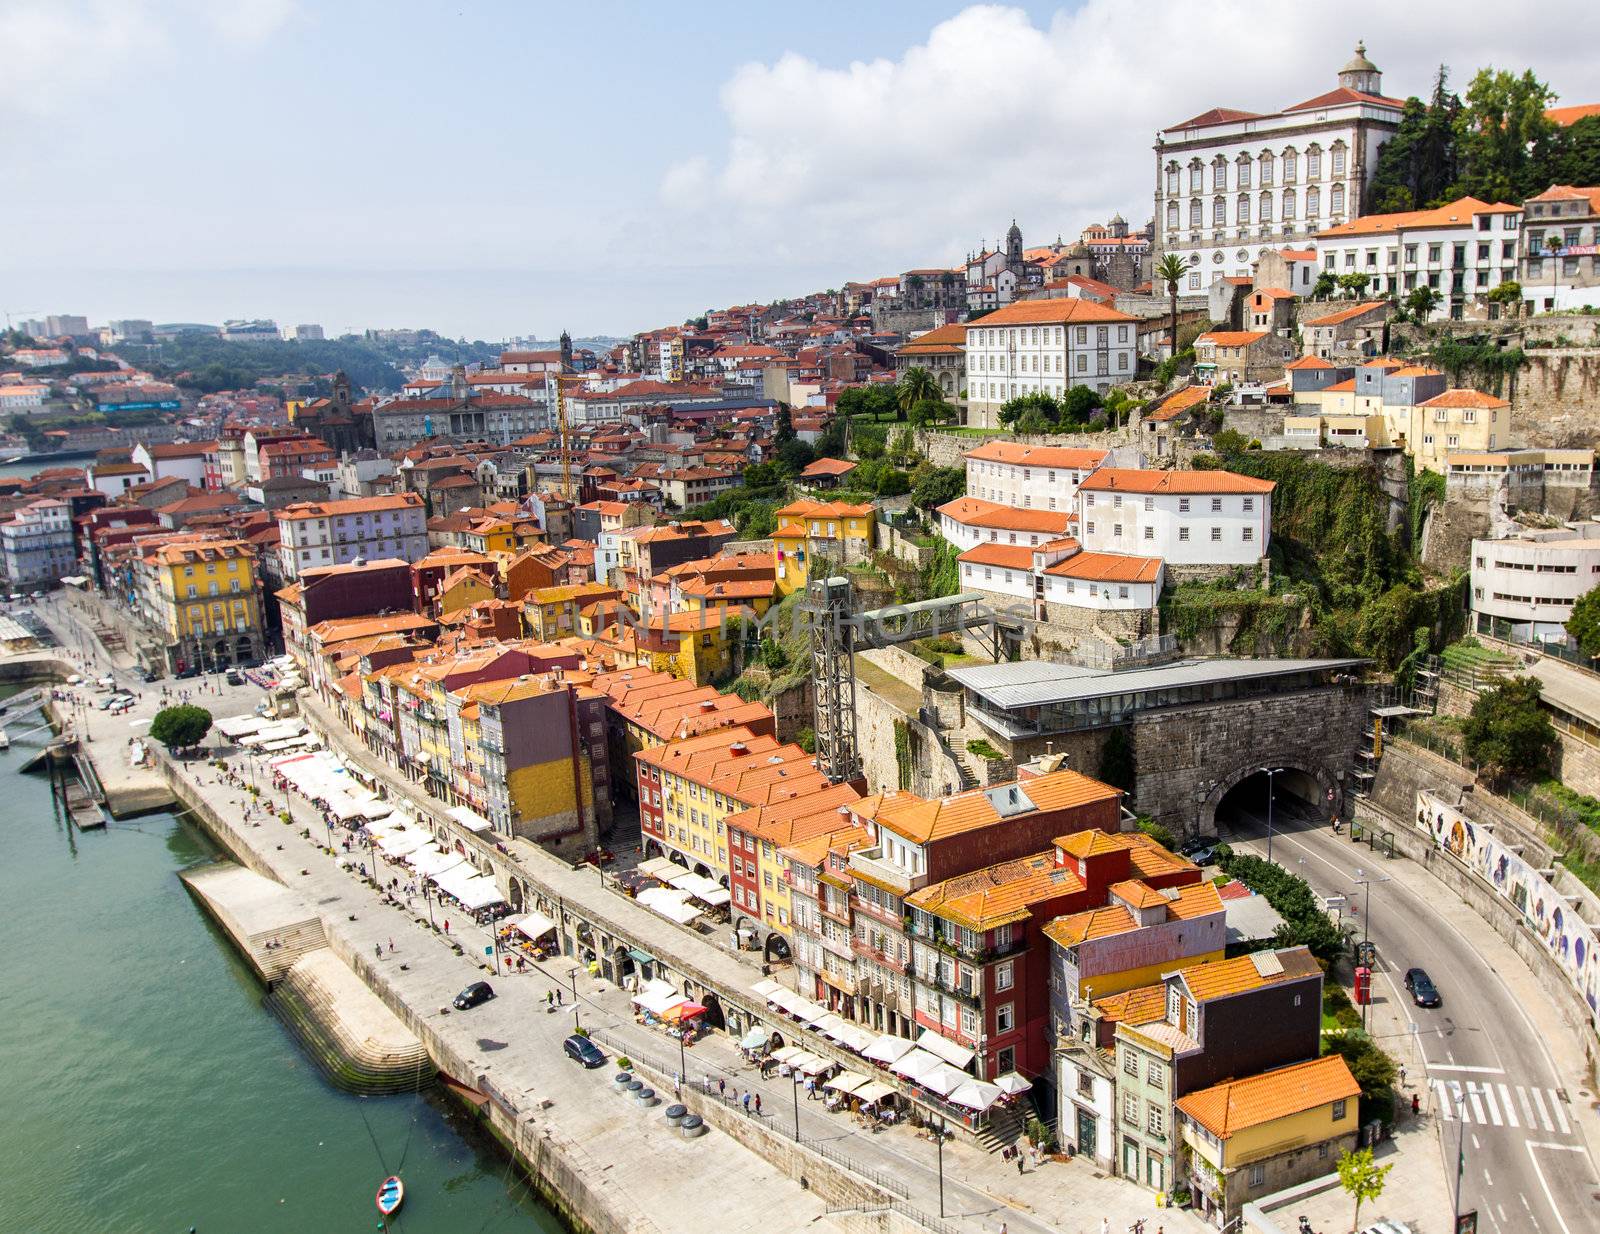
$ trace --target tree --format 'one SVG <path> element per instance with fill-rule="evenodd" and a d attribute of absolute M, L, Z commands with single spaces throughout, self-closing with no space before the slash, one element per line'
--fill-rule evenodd
<path fill-rule="evenodd" d="M 904 371 L 896 385 L 896 398 L 900 412 L 909 417 L 913 408 L 924 402 L 943 402 L 943 393 L 931 372 L 923 366 L 914 366 Z"/>
<path fill-rule="evenodd" d="M 1190 268 L 1190 263 L 1179 254 L 1169 253 L 1163 256 L 1153 269 L 1153 281 L 1165 284 L 1169 296 L 1170 312 L 1170 355 L 1175 357 L 1178 353 L 1178 314 L 1177 303 L 1179 286 Z"/>
<path fill-rule="evenodd" d="M 1328 299 L 1340 286 L 1338 276 L 1330 271 L 1325 270 L 1320 273 L 1312 291 L 1312 299 Z"/>
<path fill-rule="evenodd" d="M 1501 283 L 1489 291 L 1485 298 L 1488 302 L 1513 311 L 1522 303 L 1522 288 L 1520 283 L 1514 280 L 1508 280 Z"/>
<path fill-rule="evenodd" d="M 920 469 L 914 477 L 912 496 L 913 504 L 925 510 L 932 510 L 965 494 L 966 488 L 966 473 L 963 467 L 945 467 Z"/>
<path fill-rule="evenodd" d="M 1405 298 L 1405 307 L 1411 318 L 1420 325 L 1424 324 L 1441 302 L 1440 292 L 1424 283 L 1411 291 Z"/>
<path fill-rule="evenodd" d="M 1327 1038 L 1323 1053 L 1340 1055 L 1361 1090 L 1359 1117 L 1362 1124 L 1376 1119 L 1391 1124 L 1394 1117 L 1394 1084 L 1398 1074 L 1395 1062 L 1376 1042 L 1360 1031 Z"/>
<path fill-rule="evenodd" d="M 780 403 L 777 412 L 775 426 L 774 439 L 777 444 L 782 444 L 795 439 L 795 432 L 793 426 L 791 411 L 787 403 Z"/>
<path fill-rule="evenodd" d="M 1016 425 L 1027 411 L 1033 410 L 1040 413 L 1048 427 L 1044 429 L 1027 431 L 1053 431 L 1062 419 L 1062 405 L 1048 392 L 1039 391 L 1026 394 L 1010 399 L 1002 405 L 998 415 L 1001 424 L 1008 426 Z"/>
<path fill-rule="evenodd" d="M 1338 281 L 1340 288 L 1359 299 L 1365 292 L 1371 280 L 1367 274 L 1359 272 L 1338 275 Z"/>
<path fill-rule="evenodd" d="M 1583 117 L 1574 123 L 1558 130 L 1546 175 L 1552 183 L 1575 185 L 1600 185 L 1600 115 Z"/>
<path fill-rule="evenodd" d="M 1566 632 L 1575 640 L 1581 652 L 1591 657 L 1600 657 L 1600 586 L 1587 592 L 1575 602 L 1571 615 L 1565 625 Z"/>
<path fill-rule="evenodd" d="M 1456 148 L 1461 167 L 1455 187 L 1459 192 L 1490 202 L 1519 200 L 1548 187 L 1547 172 L 1555 153 L 1557 126 L 1546 113 L 1556 95 L 1527 69 L 1519 76 L 1507 70 L 1483 68 L 1474 77 L 1466 93 L 1466 107 L 1456 120 Z"/>
<path fill-rule="evenodd" d="M 791 474 L 797 474 L 815 460 L 815 454 L 811 446 L 796 438 L 781 444 L 776 451 L 777 462 Z"/>
<path fill-rule="evenodd" d="M 840 392 L 836 406 L 839 416 L 870 417 L 874 420 L 898 418 L 899 411 L 895 386 L 885 383 L 874 383 L 867 385 L 850 387 Z"/>
<path fill-rule="evenodd" d="M 1393 1163 L 1381 1167 L 1374 1163 L 1372 1150 L 1368 1148 L 1357 1151 L 1346 1151 L 1337 1162 L 1337 1170 L 1342 1190 L 1354 1198 L 1355 1204 L 1352 1231 L 1359 1228 L 1359 1214 L 1363 1203 L 1377 1200 L 1384 1190 L 1386 1176 L 1393 1167 Z"/>
<path fill-rule="evenodd" d="M 152 720 L 148 731 L 150 737 L 175 753 L 192 748 L 202 741 L 212 726 L 212 714 L 204 708 L 189 703 L 161 709 Z"/>
<path fill-rule="evenodd" d="M 1510 777 L 1528 778 L 1547 772 L 1557 738 L 1547 714 L 1540 706 L 1542 684 L 1532 677 L 1513 677 L 1500 686 L 1481 692 L 1463 726 L 1465 754 L 1480 765 L 1490 782 L 1503 781 Z"/>
<path fill-rule="evenodd" d="M 1441 64 L 1436 74 L 1433 91 L 1427 104 L 1415 97 L 1409 98 L 1402 109 L 1402 118 L 1392 139 L 1382 147 L 1368 198 L 1375 213 L 1387 213 L 1405 211 L 1441 204 L 1457 177 L 1456 133 L 1461 101 L 1448 90 L 1448 69 Z"/>
<path fill-rule="evenodd" d="M 1103 404 L 1102 396 L 1091 388 L 1080 384 L 1069 388 L 1061 402 L 1059 420 L 1064 428 L 1077 428 L 1083 426 Z"/>

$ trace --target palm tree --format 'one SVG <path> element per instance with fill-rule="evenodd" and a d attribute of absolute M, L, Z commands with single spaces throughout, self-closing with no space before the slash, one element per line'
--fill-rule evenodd
<path fill-rule="evenodd" d="M 898 405 L 902 413 L 908 414 L 911 408 L 923 401 L 943 402 L 944 396 L 937 381 L 926 367 L 915 366 L 906 370 L 899 379 L 896 391 Z"/>
<path fill-rule="evenodd" d="M 1183 257 L 1174 253 L 1166 253 L 1155 267 L 1153 273 L 1156 280 L 1165 283 L 1169 295 L 1171 316 L 1170 355 L 1175 359 L 1177 355 L 1178 319 L 1177 300 L 1179 284 L 1190 268 L 1190 263 Z"/>

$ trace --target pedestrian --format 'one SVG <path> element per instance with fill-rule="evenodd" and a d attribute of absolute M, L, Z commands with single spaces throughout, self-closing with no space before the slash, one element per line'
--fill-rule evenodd
<path fill-rule="evenodd" d="M 761 1098 L 759 1093 L 755 1093 L 753 1100 L 753 1106 L 756 1117 L 759 1117 L 761 1112 Z"/>
<path fill-rule="evenodd" d="M 1100 1234 L 1110 1234 L 1110 1228 L 1109 1219 L 1103 1215 L 1100 1228 Z"/>
<path fill-rule="evenodd" d="M 1025 1173 L 1025 1161 L 1019 1151 L 1017 1158 L 1017 1166 L 1019 1177 Z"/>
<path fill-rule="evenodd" d="M 450 930 L 450 924 L 447 918 L 443 923 L 443 930 L 447 935 Z"/>
<path fill-rule="evenodd" d="M 396 950 L 394 941 L 392 937 L 390 937 L 389 942 L 389 951 L 392 955 Z"/>
<path fill-rule="evenodd" d="M 808 1100 L 815 1100 L 816 1096 L 815 1081 L 813 1077 L 806 1077 L 805 1086 Z"/>
<path fill-rule="evenodd" d="M 1406 1067 L 1404 1063 L 1398 1065 L 1398 1075 L 1400 1087 L 1404 1087 L 1406 1083 Z"/>
<path fill-rule="evenodd" d="M 1007 1234 L 1007 1222 L 1001 1221 L 998 1234 Z"/>
<path fill-rule="evenodd" d="M 717 1083 L 718 1085 L 719 1097 L 725 1098 L 726 1094 L 726 1081 L 724 1077 L 719 1077 Z"/>
<path fill-rule="evenodd" d="M 742 1098 L 743 1111 L 748 1115 L 750 1111 L 750 1104 L 751 1096 L 749 1092 L 746 1092 Z"/>
<path fill-rule="evenodd" d="M 1411 1097 L 1411 1111 L 1414 1117 L 1420 1115 L 1420 1095 L 1414 1092 Z"/>
<path fill-rule="evenodd" d="M 383 952 L 381 944 L 375 943 L 375 955 L 381 959 Z"/>

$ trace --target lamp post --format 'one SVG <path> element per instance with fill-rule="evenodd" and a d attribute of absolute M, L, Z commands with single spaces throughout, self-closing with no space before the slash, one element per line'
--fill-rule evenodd
<path fill-rule="evenodd" d="M 1359 866 L 1356 870 L 1356 884 L 1365 887 L 1365 902 L 1363 910 L 1363 941 L 1364 949 L 1370 940 L 1371 898 L 1371 889 L 1374 882 L 1382 883 L 1391 881 L 1390 876 L 1366 876 Z M 1367 1001 L 1363 1003 L 1362 1025 L 1364 1033 L 1367 1029 L 1368 1013 L 1371 1002 L 1370 979 Z"/>
<path fill-rule="evenodd" d="M 571 986 L 573 1005 L 574 1029 L 575 1033 L 579 1027 L 579 1018 L 578 995 L 576 984 L 576 975 L 577 967 L 576 962 L 573 968 L 569 969 L 569 979 Z"/>
<path fill-rule="evenodd" d="M 1283 772 L 1285 768 L 1261 768 L 1262 772 L 1268 776 L 1267 845 L 1266 858 L 1270 864 L 1272 857 L 1273 817 L 1274 793 L 1274 776 Z"/>
<path fill-rule="evenodd" d="M 945 1119 L 940 1115 L 937 1126 L 932 1129 L 936 1137 L 938 1167 L 939 1217 L 944 1218 L 946 1214 L 943 1165 L 942 1157 L 945 1134 Z"/>
<path fill-rule="evenodd" d="M 798 1095 L 800 1080 L 798 1071 L 791 1071 L 791 1087 L 794 1111 L 794 1137 L 797 1144 L 800 1140 L 800 1132 Z"/>

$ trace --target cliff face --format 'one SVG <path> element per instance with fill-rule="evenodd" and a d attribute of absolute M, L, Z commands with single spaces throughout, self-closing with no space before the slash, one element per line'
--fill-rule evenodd
<path fill-rule="evenodd" d="M 1527 351 L 1528 362 L 1515 376 L 1509 396 L 1511 403 L 1511 428 L 1513 444 L 1550 447 L 1593 447 L 1600 438 L 1600 347 L 1554 348 Z"/>

